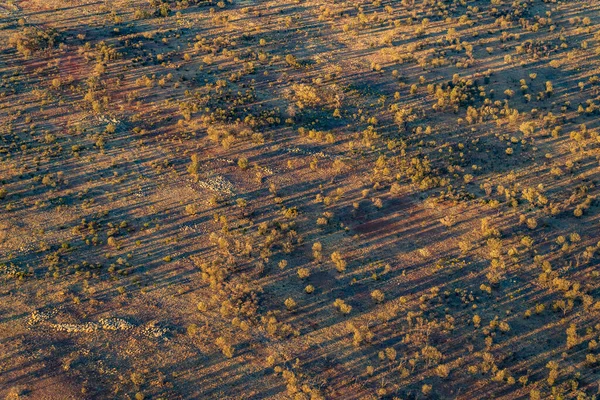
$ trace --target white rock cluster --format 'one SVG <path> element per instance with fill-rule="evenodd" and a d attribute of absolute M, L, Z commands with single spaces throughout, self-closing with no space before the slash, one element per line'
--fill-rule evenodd
<path fill-rule="evenodd" d="M 142 331 L 143 334 L 149 337 L 158 338 L 163 338 L 166 334 L 168 331 L 166 328 L 159 326 L 155 323 L 151 323 L 144 327 Z"/>
<path fill-rule="evenodd" d="M 134 325 L 122 319 L 118 318 L 109 318 L 105 319 L 101 319 L 98 323 L 102 329 L 107 330 L 128 330 L 133 329 Z"/>
<path fill-rule="evenodd" d="M 79 324 L 51 324 L 51 327 L 56 330 L 71 333 L 75 332 L 76 333 L 82 332 L 89 333 L 99 330 L 100 326 L 96 323 L 90 322 Z"/>
<path fill-rule="evenodd" d="M 222 176 L 218 175 L 203 181 L 199 181 L 197 185 L 202 188 L 222 193 L 229 195 L 234 195 L 234 185 L 229 181 Z"/>
<path fill-rule="evenodd" d="M 51 310 L 41 311 L 36 310 L 32 312 L 29 318 L 27 323 L 31 326 L 36 325 L 42 322 L 44 322 L 55 316 L 57 311 L 54 309 Z"/>
<path fill-rule="evenodd" d="M 75 332 L 84 332 L 88 333 L 100 330 L 108 330 L 112 331 L 123 330 L 130 330 L 135 326 L 130 323 L 120 318 L 105 318 L 107 319 L 102 319 L 97 322 L 88 322 L 80 324 L 51 324 L 51 327 L 58 331 Z"/>
<path fill-rule="evenodd" d="M 84 332 L 88 333 L 100 330 L 115 331 L 125 331 L 134 328 L 134 325 L 123 319 L 119 318 L 102 318 L 98 322 L 72 323 L 51 323 L 45 324 L 54 330 L 68 332 Z M 53 309 L 51 310 L 41 311 L 37 310 L 32 312 L 27 322 L 31 326 L 37 325 L 48 321 L 56 315 L 58 310 Z"/>

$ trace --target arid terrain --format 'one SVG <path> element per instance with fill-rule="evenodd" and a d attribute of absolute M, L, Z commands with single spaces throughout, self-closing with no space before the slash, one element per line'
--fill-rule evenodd
<path fill-rule="evenodd" d="M 530 399 L 599 399 L 600 387 L 600 0 L 0 0 L 0 399 L 345 399 Z"/>

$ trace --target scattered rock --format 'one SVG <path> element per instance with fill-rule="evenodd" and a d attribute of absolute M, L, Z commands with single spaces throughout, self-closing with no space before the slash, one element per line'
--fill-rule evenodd
<path fill-rule="evenodd" d="M 147 325 L 143 328 L 142 333 L 146 336 L 156 338 L 164 338 L 167 333 L 168 333 L 168 329 L 160 326 L 156 323 L 158 322 L 153 321 Z"/>
<path fill-rule="evenodd" d="M 57 311 L 56 309 L 51 309 L 49 310 L 41 311 L 37 310 L 33 311 L 30 316 L 27 322 L 30 326 L 36 325 L 43 322 L 47 321 L 56 315 Z"/>
<path fill-rule="evenodd" d="M 199 187 L 221 193 L 226 194 L 230 196 L 234 194 L 234 185 L 229 181 L 222 176 L 219 175 L 197 183 Z"/>
<path fill-rule="evenodd" d="M 77 332 L 81 332 L 90 333 L 99 330 L 100 326 L 96 323 L 90 322 L 80 324 L 51 324 L 52 328 L 58 331 L 64 331 L 70 333 Z"/>
<path fill-rule="evenodd" d="M 73 332 L 84 332 L 88 333 L 100 330 L 115 331 L 124 331 L 134 329 L 134 325 L 123 319 L 119 318 L 102 318 L 98 322 L 72 323 L 50 323 L 45 324 L 54 330 L 72 333 Z M 27 323 L 31 326 L 35 326 L 48 321 L 58 313 L 56 309 L 42 311 L 36 310 L 30 316 Z"/>
<path fill-rule="evenodd" d="M 108 318 L 99 320 L 99 324 L 103 330 L 127 330 L 131 329 L 135 326 L 123 319 L 117 318 Z"/>

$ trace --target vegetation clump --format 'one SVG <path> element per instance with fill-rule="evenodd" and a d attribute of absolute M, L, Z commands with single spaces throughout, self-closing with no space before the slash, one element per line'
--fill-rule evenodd
<path fill-rule="evenodd" d="M 148 398 L 433 399 L 469 398 L 594 399 L 600 379 L 599 163 L 600 135 L 600 1 L 532 0 L 369 0 L 305 2 L 297 0 L 183 0 L 109 1 L 0 0 L 0 346 L 0 395 L 9 398 Z"/>

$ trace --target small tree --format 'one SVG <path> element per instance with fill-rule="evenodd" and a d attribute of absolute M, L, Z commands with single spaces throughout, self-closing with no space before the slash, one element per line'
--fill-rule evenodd
<path fill-rule="evenodd" d="M 191 164 L 189 165 L 187 170 L 192 176 L 195 180 L 198 180 L 199 164 L 199 159 L 197 154 L 193 154 L 191 157 Z"/>
<path fill-rule="evenodd" d="M 332 252 L 331 259 L 334 263 L 338 272 L 342 272 L 346 270 L 346 265 L 347 265 L 345 260 L 343 260 L 339 252 Z"/>

